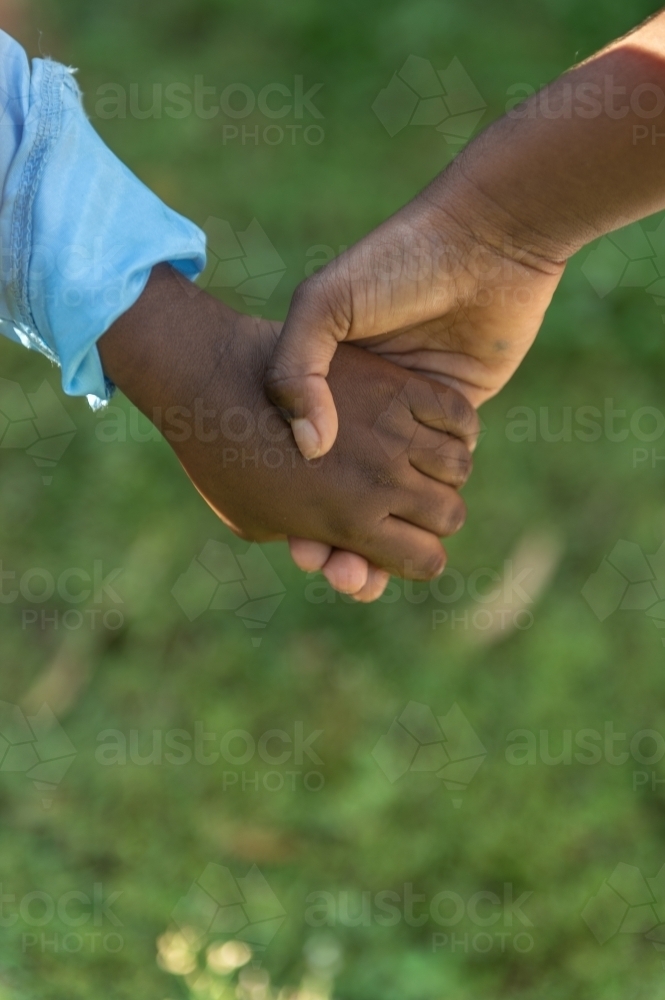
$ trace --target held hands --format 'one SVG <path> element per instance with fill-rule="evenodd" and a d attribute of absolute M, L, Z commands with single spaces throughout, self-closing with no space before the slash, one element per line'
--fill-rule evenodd
<path fill-rule="evenodd" d="M 468 477 L 478 424 L 474 408 L 495 394 L 513 374 L 534 339 L 565 266 L 514 246 L 480 208 L 482 195 L 468 186 L 456 162 L 408 206 L 298 287 L 284 326 L 239 315 L 201 290 L 195 291 L 166 265 L 155 269 L 143 296 L 104 336 L 99 344 L 105 371 L 145 414 L 176 407 L 222 415 L 238 408 L 254 415 L 255 430 L 243 444 L 244 452 L 258 455 L 258 466 L 233 459 L 234 429 L 212 441 L 193 434 L 181 443 L 162 428 L 199 492 L 226 523 L 244 537 L 265 540 L 288 537 L 293 558 L 303 570 L 322 570 L 334 587 L 367 602 L 379 597 L 391 573 L 425 580 L 442 571 L 446 556 L 437 537 L 454 533 L 464 520 L 464 507 L 456 491 Z M 282 415 L 289 416 L 299 452 Z M 278 470 L 269 467 L 281 455 Z"/>
<path fill-rule="evenodd" d="M 479 216 L 480 194 L 464 184 L 458 160 L 406 207 L 298 286 L 267 372 L 266 389 L 270 398 L 290 415 L 294 437 L 305 457 L 315 458 L 328 452 L 336 437 L 338 424 L 333 397 L 326 381 L 331 361 L 340 342 L 354 342 L 404 367 L 456 387 L 476 407 L 496 394 L 513 374 L 534 340 L 565 266 L 511 245 L 507 237 Z"/>
<path fill-rule="evenodd" d="M 181 441 L 162 428 L 197 489 L 223 520 L 243 537 L 265 540 L 288 537 L 293 558 L 303 570 L 322 570 L 333 586 L 367 602 L 381 595 L 391 573 L 425 580 L 442 571 L 446 556 L 438 539 L 460 528 L 465 510 L 457 491 L 469 475 L 478 424 L 474 408 L 495 394 L 511 376 L 533 342 L 564 267 L 508 240 L 484 208 L 482 194 L 466 183 L 458 160 L 414 201 L 298 288 L 284 326 L 243 316 L 178 277 L 167 265 L 156 268 L 141 299 L 104 336 L 99 344 L 105 371 L 146 415 L 178 407 L 219 416 L 236 410 L 253 414 L 253 429 L 242 450 L 259 458 L 241 462 L 232 426 L 213 439 L 193 433 Z M 294 448 L 284 413 L 289 417 L 298 448 Z"/>
<path fill-rule="evenodd" d="M 263 541 L 304 534 L 315 551 L 347 550 L 369 568 L 354 597 L 371 601 L 383 591 L 390 573 L 427 580 L 443 570 L 446 555 L 438 538 L 456 532 L 463 522 L 466 510 L 457 490 L 469 475 L 472 458 L 465 442 L 474 442 L 478 422 L 472 406 L 457 392 L 353 346 L 341 347 L 330 368 L 330 389 L 339 418 L 337 441 L 324 458 L 307 463 L 294 445 L 288 425 L 262 390 L 266 367 L 281 326 L 238 314 L 201 290 L 192 296 L 191 286 L 167 266 L 156 267 L 141 298 L 98 343 L 106 372 L 148 417 L 161 413 L 161 428 L 197 489 L 220 517 L 240 536 Z M 173 433 L 169 414 L 177 414 L 177 433 Z"/>
<path fill-rule="evenodd" d="M 466 182 L 458 160 L 402 210 L 298 287 L 266 373 L 267 395 L 290 416 L 293 434 L 302 453 L 310 459 L 327 453 L 337 438 L 340 417 L 328 379 L 331 363 L 342 342 L 353 342 L 406 369 L 456 388 L 475 408 L 496 394 L 514 373 L 535 338 L 565 265 L 547 260 L 526 248 L 518 249 L 495 223 L 490 224 L 491 211 L 482 212 L 483 195 Z M 368 566 L 349 554 L 316 547 L 300 539 L 292 546 L 292 555 L 302 569 L 322 569 L 333 584 L 344 574 L 361 579 Z"/>

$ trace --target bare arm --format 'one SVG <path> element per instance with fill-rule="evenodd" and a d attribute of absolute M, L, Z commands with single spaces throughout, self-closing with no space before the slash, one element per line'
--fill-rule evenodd
<path fill-rule="evenodd" d="M 337 434 L 336 412 L 326 380 L 331 360 L 341 340 L 354 340 L 396 362 L 459 387 L 476 407 L 500 390 L 514 372 L 534 340 L 569 256 L 591 239 L 665 207 L 665 12 L 661 13 L 572 70 L 488 127 L 414 200 L 298 288 L 267 374 L 266 385 L 270 397 L 292 417 L 292 429 L 303 454 L 310 457 L 327 453 Z"/>
<path fill-rule="evenodd" d="M 440 196 L 448 205 L 452 191 L 467 211 L 468 197 L 473 196 L 484 225 L 512 238 L 517 246 L 533 246 L 535 251 L 549 260 L 564 260 L 592 239 L 665 207 L 665 10 L 573 69 L 487 128 L 427 190 L 435 203 Z"/>

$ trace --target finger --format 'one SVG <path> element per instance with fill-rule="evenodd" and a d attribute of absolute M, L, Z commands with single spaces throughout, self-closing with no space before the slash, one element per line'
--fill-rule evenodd
<path fill-rule="evenodd" d="M 396 576 L 417 580 L 427 580 L 435 578 L 443 572 L 446 562 L 446 553 L 437 536 L 398 517 L 389 514 L 382 522 L 370 538 L 363 545 L 363 553 L 371 564 Z"/>
<path fill-rule="evenodd" d="M 334 549 L 322 570 L 325 577 L 333 588 L 342 593 L 354 595 L 363 589 L 368 581 L 369 567 L 366 559 L 352 552 Z"/>
<path fill-rule="evenodd" d="M 465 397 L 450 386 L 441 385 L 433 386 L 431 382 L 422 378 L 413 377 L 408 380 L 405 386 L 405 393 L 412 413 L 416 420 L 426 425 L 453 435 L 466 443 L 469 448 L 474 448 L 480 429 L 479 418 L 474 408 Z"/>
<path fill-rule="evenodd" d="M 293 435 L 305 459 L 314 459 L 327 453 L 334 443 L 338 428 L 336 408 L 326 378 L 339 341 L 344 339 L 348 330 L 339 314 L 339 306 L 330 305 L 323 279 L 314 276 L 296 289 L 285 323 L 265 375 L 264 384 L 268 397 L 290 418 Z"/>
<path fill-rule="evenodd" d="M 391 505 L 391 513 L 400 518 L 439 537 L 447 537 L 456 533 L 463 525 L 466 518 L 466 505 L 457 491 L 448 485 L 438 483 L 426 476 L 416 473 L 417 478 L 415 486 L 409 490 L 403 490 L 396 496 Z"/>
<path fill-rule="evenodd" d="M 390 574 L 371 565 L 369 567 L 367 583 L 361 590 L 352 595 L 354 600 L 364 603 L 369 603 L 378 599 L 383 593 L 390 579 Z"/>
<path fill-rule="evenodd" d="M 291 556 L 298 568 L 305 572 L 315 572 L 321 570 L 330 556 L 333 547 L 324 543 L 296 537 L 289 537 L 288 539 Z"/>
<path fill-rule="evenodd" d="M 365 560 L 352 553 L 338 551 L 325 575 L 335 590 L 352 594 L 358 601 L 372 601 L 381 596 L 389 580 L 389 574 L 374 567 L 368 567 L 366 583 L 362 584 Z M 333 552 L 332 546 L 305 539 L 290 537 L 289 544 L 292 558 L 298 567 L 305 572 L 322 571 Z"/>
<path fill-rule="evenodd" d="M 420 472 L 452 487 L 459 488 L 465 484 L 471 473 L 473 462 L 470 452 L 465 443 L 459 439 L 448 434 L 444 434 L 422 424 L 418 424 L 416 432 L 409 446 L 408 455 L 411 465 Z"/>

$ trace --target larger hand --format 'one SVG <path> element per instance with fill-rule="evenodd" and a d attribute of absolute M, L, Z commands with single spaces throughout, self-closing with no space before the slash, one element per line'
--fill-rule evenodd
<path fill-rule="evenodd" d="M 310 458 L 327 453 L 337 435 L 337 416 L 327 380 L 330 363 L 340 341 L 353 341 L 403 366 L 457 387 L 476 407 L 492 396 L 508 381 L 533 342 L 565 265 L 547 261 L 526 250 L 520 252 L 499 234 L 474 222 L 477 212 L 466 212 L 460 199 L 440 197 L 449 177 L 446 173 L 414 201 L 298 288 L 270 366 L 265 387 L 273 400 L 291 415 L 294 436 L 303 454 Z M 291 540 L 292 556 L 306 570 L 322 569 L 334 585 L 359 589 L 369 572 L 364 560 L 301 540 Z M 433 207 L 434 201 L 447 203 L 445 209 Z M 386 579 L 372 593 L 377 597 Z"/>
<path fill-rule="evenodd" d="M 486 129 L 416 200 L 298 290 L 269 373 L 268 391 L 292 416 L 295 437 L 305 454 L 325 453 L 336 435 L 336 416 L 325 380 L 330 360 L 339 341 L 353 338 L 405 365 L 458 385 L 476 405 L 501 389 L 530 346 L 564 267 L 562 262 L 594 238 L 661 209 L 665 203 L 665 145 L 654 140 L 665 128 L 665 11 L 568 72 Z"/>
<path fill-rule="evenodd" d="M 337 433 L 337 415 L 326 380 L 331 360 L 340 341 L 355 341 L 401 365 L 455 386 L 476 406 L 493 396 L 508 380 L 532 344 L 565 265 L 544 260 L 525 249 L 518 251 L 499 233 L 479 222 L 478 207 L 465 207 L 455 169 L 442 175 L 410 204 L 298 287 L 268 371 L 266 385 L 270 397 L 291 415 L 294 437 L 306 458 L 319 457 L 331 448 Z"/>

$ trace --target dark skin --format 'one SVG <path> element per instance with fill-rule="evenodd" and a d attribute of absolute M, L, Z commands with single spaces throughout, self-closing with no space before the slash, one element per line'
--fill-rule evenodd
<path fill-rule="evenodd" d="M 266 385 L 270 398 L 291 415 L 294 439 L 308 459 L 325 455 L 337 435 L 337 412 L 327 381 L 329 365 L 341 341 L 353 341 L 399 365 L 458 388 L 476 407 L 497 394 L 515 372 L 535 338 L 570 255 L 591 240 L 665 207 L 665 10 L 573 69 L 489 126 L 467 146 L 453 162 L 404 208 L 301 284 L 294 295 L 278 346 L 268 367 Z M 303 568 L 329 571 L 350 557 L 302 542 L 294 556 Z M 356 572 L 366 569 L 356 556 Z"/>
<path fill-rule="evenodd" d="M 307 462 L 295 446 L 287 423 L 262 389 L 266 367 L 282 325 L 240 314 L 183 279 L 166 264 L 154 269 L 144 293 L 98 342 L 105 372 L 140 410 L 160 427 L 199 492 L 223 521 L 244 538 L 263 541 L 299 536 L 358 553 L 382 571 L 423 581 L 443 571 L 446 555 L 439 538 L 457 531 L 465 519 L 465 506 L 457 491 L 471 472 L 471 456 L 465 441 L 472 443 L 478 430 L 475 411 L 460 394 L 353 346 L 341 347 L 331 368 L 330 384 L 340 418 L 340 432 L 333 448 L 322 460 Z M 356 597 L 367 601 L 375 596 L 371 578 Z"/>

